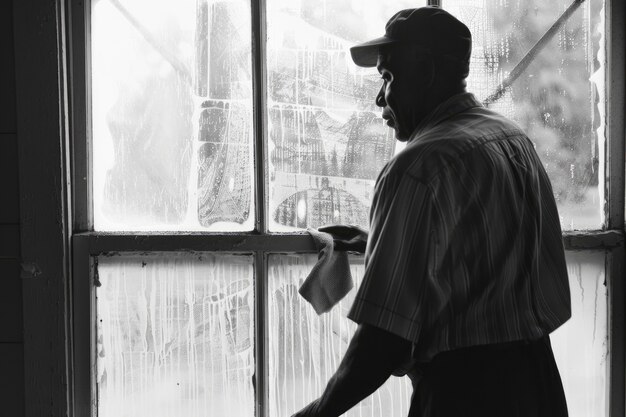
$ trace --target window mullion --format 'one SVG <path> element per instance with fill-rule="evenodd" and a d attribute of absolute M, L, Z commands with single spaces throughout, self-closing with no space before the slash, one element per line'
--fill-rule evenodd
<path fill-rule="evenodd" d="M 72 180 L 72 199 L 73 231 L 80 231 L 93 230 L 92 188 L 91 183 L 92 174 L 91 135 L 91 103 L 90 99 L 91 83 L 91 51 L 90 28 L 91 18 L 90 14 L 91 2 L 69 1 L 67 6 L 69 27 L 68 55 L 69 59 L 68 66 L 70 73 L 69 81 L 70 129 Z"/>
<path fill-rule="evenodd" d="M 97 255 L 107 253 L 140 252 L 177 252 L 181 251 L 251 253 L 259 251 L 268 252 L 295 253 L 313 252 L 317 251 L 313 241 L 307 233 L 289 233 L 260 235 L 255 233 L 172 233 L 168 234 L 158 233 L 113 233 L 89 232 L 74 235 L 72 239 L 87 245 L 90 255 Z M 566 250 L 607 250 L 618 247 L 623 247 L 625 238 L 622 230 L 609 230 L 607 231 L 566 231 L 563 236 L 563 243 Z"/>
<path fill-rule="evenodd" d="M 624 114 L 626 106 L 626 92 L 624 75 L 626 68 L 626 62 L 623 51 L 626 45 L 625 37 L 626 33 L 623 23 L 626 16 L 626 7 L 623 1 L 613 0 L 606 3 L 607 28 L 606 26 L 607 75 L 606 91 L 607 97 L 607 145 L 606 149 L 607 167 L 605 175 L 607 176 L 607 210 L 606 225 L 608 229 L 624 229 L 624 216 L 625 168 L 624 153 L 625 131 Z"/>
<path fill-rule="evenodd" d="M 252 59 L 253 75 L 252 79 L 253 95 L 254 151 L 255 181 L 255 229 L 258 233 L 265 234 L 268 229 L 267 224 L 266 201 L 267 203 L 266 181 L 265 177 L 267 156 L 265 141 L 267 136 L 266 109 L 267 102 L 266 53 L 266 13 L 264 0 L 251 0 L 252 22 Z"/>
<path fill-rule="evenodd" d="M 607 251 L 606 271 L 608 294 L 609 319 L 608 324 L 609 337 L 608 344 L 609 359 L 607 369 L 608 383 L 608 417 L 625 416 L 626 409 L 624 400 L 626 365 L 625 346 L 625 326 L 624 322 L 625 302 L 625 291 L 624 276 L 625 270 L 624 247 L 620 246 Z"/>
<path fill-rule="evenodd" d="M 268 302 L 267 296 L 268 258 L 268 253 L 264 251 L 256 251 L 255 256 L 255 349 L 255 375 L 254 379 L 255 387 L 255 417 L 264 417 L 267 415 L 268 393 L 266 383 L 268 372 L 268 356 L 266 350 L 268 337 L 267 336 L 266 325 L 268 321 L 268 312 L 267 308 Z"/>
<path fill-rule="evenodd" d="M 266 144 L 267 131 L 266 114 L 267 99 L 266 40 L 266 13 L 264 0 L 251 0 L 252 26 L 252 69 L 254 141 L 255 195 L 255 231 L 264 236 L 268 231 L 266 205 L 268 200 L 265 174 L 267 157 Z M 255 416 L 260 417 L 265 417 L 267 413 L 267 398 L 266 379 L 268 374 L 266 349 L 267 333 L 266 329 L 267 317 L 267 250 L 257 250 L 255 254 L 255 373 L 254 381 L 255 385 Z"/>
<path fill-rule="evenodd" d="M 72 250 L 72 317 L 71 335 L 72 343 L 72 384 L 71 393 L 73 410 L 71 416 L 76 417 L 86 417 L 97 416 L 96 350 L 96 297 L 94 277 L 97 270 L 94 262 L 98 259 L 89 255 L 89 242 L 83 239 L 73 239 Z"/>

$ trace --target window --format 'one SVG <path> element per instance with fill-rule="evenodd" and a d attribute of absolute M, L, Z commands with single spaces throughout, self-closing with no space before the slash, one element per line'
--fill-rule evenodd
<path fill-rule="evenodd" d="M 341 358 L 355 326 L 344 317 L 353 293 L 329 314 L 318 317 L 296 292 L 315 260 L 314 249 L 304 229 L 331 223 L 366 224 L 375 177 L 387 160 L 401 150 L 373 102 L 380 86 L 377 71 L 353 66 L 348 47 L 381 34 L 387 19 L 398 9 L 420 6 L 408 1 L 288 0 L 186 0 L 178 3 L 161 0 L 93 0 L 84 8 L 73 6 L 74 194 L 74 396 L 79 416 L 289 416 L 318 395 Z M 623 363 L 610 353 L 621 341 L 612 335 L 611 313 L 621 306 L 617 271 L 623 263 L 623 236 L 611 229 L 622 228 L 624 209 L 609 198 L 619 190 L 623 205 L 623 185 L 606 183 L 616 172 L 606 149 L 623 139 L 612 133 L 607 48 L 607 4 L 602 0 L 586 0 L 579 5 L 518 78 L 490 106 L 517 121 L 530 135 L 553 183 L 563 227 L 572 294 L 573 318 L 552 336 L 572 416 L 605 416 L 617 403 L 618 376 L 609 365 Z M 475 39 L 468 88 L 485 101 L 511 73 L 532 46 L 571 5 L 570 1 L 520 1 L 445 0 L 442 5 L 468 25 Z M 406 415 L 412 390 L 407 379 L 391 378 L 382 389 L 346 414 L 351 416 Z M 362 276 L 362 258 L 351 258 L 356 282 Z"/>

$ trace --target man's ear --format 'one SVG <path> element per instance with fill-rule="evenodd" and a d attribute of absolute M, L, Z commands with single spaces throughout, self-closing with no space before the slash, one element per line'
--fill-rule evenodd
<path fill-rule="evenodd" d="M 436 65 L 434 57 L 430 53 L 426 53 L 423 49 L 417 46 L 410 45 L 409 47 L 411 48 L 408 53 L 412 55 L 412 59 L 414 59 L 418 64 L 419 77 L 425 86 L 429 88 L 432 87 L 435 81 L 436 73 Z"/>
<path fill-rule="evenodd" d="M 434 85 L 437 73 L 437 67 L 435 62 L 432 56 L 423 54 L 418 57 L 419 62 L 418 65 L 418 76 L 420 79 L 422 85 L 428 89 Z"/>

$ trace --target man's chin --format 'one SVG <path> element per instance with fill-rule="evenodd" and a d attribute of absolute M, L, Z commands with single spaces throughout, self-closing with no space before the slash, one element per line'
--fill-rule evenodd
<path fill-rule="evenodd" d="M 397 140 L 401 142 L 406 142 L 409 140 L 410 136 L 401 130 L 394 127 L 395 136 L 396 140 Z"/>

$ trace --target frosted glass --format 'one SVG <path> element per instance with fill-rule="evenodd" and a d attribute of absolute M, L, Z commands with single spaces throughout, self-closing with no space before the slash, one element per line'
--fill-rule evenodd
<path fill-rule="evenodd" d="M 145 230 L 184 231 L 223 231 L 252 230 L 254 221 L 252 139 L 251 22 L 250 3 L 246 0 L 112 0 L 92 2 L 91 61 L 92 74 L 93 194 L 94 228 L 105 231 L 141 231 Z"/>
<path fill-rule="evenodd" d="M 298 294 L 298 289 L 317 259 L 317 255 L 272 255 L 269 262 L 268 293 L 269 324 L 268 328 L 269 356 L 269 412 L 271 417 L 288 417 L 322 394 L 328 380 L 336 370 L 357 326 L 345 317 L 354 297 L 354 290 L 328 313 L 318 316 L 310 305 Z M 412 388 L 409 378 L 390 377 L 388 381 L 376 392 L 344 415 L 351 417 L 405 417 L 408 413 Z M 357 287 L 363 274 L 362 260 L 355 258 L 351 269 Z"/>
<path fill-rule="evenodd" d="M 536 57 L 533 62 L 498 102 L 491 106 L 519 123 L 533 141 L 551 179 L 563 229 L 600 229 L 603 221 L 603 189 L 605 126 L 605 74 L 603 0 L 588 0 L 570 17 L 566 24 Z M 473 34 L 473 49 L 467 89 L 483 99 L 490 95 L 526 53 L 558 18 L 573 2 L 569 0 L 519 0 L 501 1 L 479 0 L 444 0 L 443 6 L 467 25 Z"/>
<path fill-rule="evenodd" d="M 252 258 L 248 256 L 167 254 L 162 256 L 119 256 L 98 258 L 98 273 L 101 284 L 97 289 L 97 384 L 98 417 L 198 417 L 217 416 L 249 417 L 254 415 L 254 393 L 252 383 L 254 371 L 254 302 Z"/>
<path fill-rule="evenodd" d="M 352 272 L 356 286 L 341 303 L 328 313 L 318 316 L 313 309 L 298 293 L 298 289 L 317 259 L 315 255 L 275 255 L 270 257 L 269 278 L 269 407 L 271 417 L 289 416 L 319 396 L 338 365 L 356 328 L 355 324 L 346 318 L 363 273 L 362 260 L 353 258 Z M 605 283 L 605 256 L 603 252 L 567 252 L 567 258 L 572 298 L 572 318 L 551 335 L 552 345 L 562 378 L 571 417 L 601 417 L 606 415 L 608 335 L 607 330 L 607 293 Z M 405 417 L 408 411 L 412 389 L 409 378 L 391 377 L 381 389 L 348 412 L 346 416 L 372 416 Z"/>
<path fill-rule="evenodd" d="M 380 77 L 376 70 L 359 68 L 353 64 L 348 49 L 355 44 L 381 35 L 388 18 L 400 9 L 425 5 L 426 1 L 397 0 L 384 2 L 379 1 L 267 0 L 268 110 L 269 199 L 270 229 L 277 231 L 339 223 L 366 226 L 374 182 L 384 163 L 394 154 L 396 146 L 393 131 L 385 125 L 374 99 L 380 88 Z"/>
<path fill-rule="evenodd" d="M 572 318 L 551 335 L 552 345 L 564 386 L 570 417 L 599 417 L 608 416 L 607 406 L 608 390 L 608 333 L 607 326 L 608 316 L 607 289 L 605 283 L 605 252 L 567 252 L 567 259 L 572 301 Z"/>
<path fill-rule="evenodd" d="M 386 20 L 400 9 L 421 6 L 413 2 L 268 0 L 268 96 L 270 221 L 272 230 L 285 230 L 332 223 L 360 224 L 365 227 L 373 181 L 383 164 L 394 153 L 395 141 L 391 130 L 385 126 L 373 102 L 381 83 L 375 70 L 357 68 L 350 59 L 348 48 L 359 42 L 383 35 Z M 552 181 L 563 229 L 599 229 L 603 221 L 603 196 L 605 99 L 603 0 L 591 0 L 585 2 L 502 98 L 490 106 L 518 122 L 533 140 Z M 468 25 L 473 34 L 473 50 L 468 90 L 482 100 L 494 92 L 499 84 L 572 1 L 533 1 L 446 0 L 442 6 Z"/>

